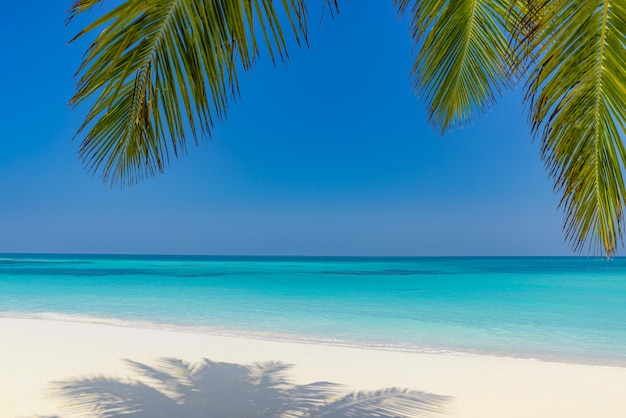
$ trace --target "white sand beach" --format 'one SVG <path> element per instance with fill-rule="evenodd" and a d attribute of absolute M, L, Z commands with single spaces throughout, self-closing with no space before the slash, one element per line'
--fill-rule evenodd
<path fill-rule="evenodd" d="M 144 417 L 322 417 L 391 417 L 395 416 L 476 418 L 501 417 L 589 418 L 626 416 L 626 368 L 578 365 L 485 356 L 424 354 L 248 339 L 48 320 L 0 318 L 0 417 L 84 417 L 115 416 Z"/>

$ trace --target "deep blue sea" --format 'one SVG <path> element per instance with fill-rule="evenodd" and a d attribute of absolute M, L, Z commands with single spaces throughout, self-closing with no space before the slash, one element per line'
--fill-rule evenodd
<path fill-rule="evenodd" d="M 424 258 L 264 257 L 57 255 L 24 255 L 0 254 L 0 316 L 58 319 L 207 333 L 390 349 L 436 352 L 478 353 L 569 362 L 626 366 L 626 258 L 613 259 L 564 257 Z"/>

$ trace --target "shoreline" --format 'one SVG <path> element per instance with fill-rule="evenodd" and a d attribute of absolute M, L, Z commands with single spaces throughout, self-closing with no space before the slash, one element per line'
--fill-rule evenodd
<path fill-rule="evenodd" d="M 49 312 L 34 313 L 0 312 L 0 319 L 22 319 L 118 327 L 145 330 L 170 332 L 263 341 L 351 348 L 358 349 L 397 352 L 476 357 L 488 357 L 503 358 L 515 360 L 528 360 L 551 363 L 605 367 L 626 368 L 626 360 L 592 357 L 566 357 L 562 355 L 534 354 L 503 352 L 493 352 L 445 347 L 439 347 L 417 346 L 409 344 L 401 345 L 390 343 L 354 340 L 342 340 L 293 334 L 279 334 L 268 332 L 215 327 L 198 325 L 188 325 L 98 317 Z"/>
<path fill-rule="evenodd" d="M 92 389 L 101 383 L 102 388 L 135 382 L 127 388 L 146 387 L 157 393 L 160 386 L 141 372 L 153 368 L 165 367 L 162 359 L 180 359 L 190 366 L 189 370 L 205 370 L 207 376 L 216 376 L 211 388 L 198 386 L 203 401 L 216 401 L 231 412 L 241 415 L 251 411 L 231 410 L 242 404 L 240 396 L 252 396 L 243 386 L 219 399 L 212 398 L 215 387 L 229 382 L 229 373 L 258 370 L 259 363 L 281 365 L 289 381 L 300 386 L 320 382 L 341 386 L 343 395 L 358 391 L 385 393 L 389 398 L 379 406 L 392 405 L 402 397 L 407 412 L 412 408 L 426 417 L 446 416 L 475 418 L 505 416 L 514 418 L 531 417 L 620 417 L 626 407 L 622 389 L 626 384 L 626 368 L 611 366 L 594 366 L 481 355 L 437 354 L 402 351 L 380 350 L 295 342 L 273 341 L 231 336 L 222 336 L 63 321 L 0 317 L 0 330 L 3 340 L 0 350 L 0 375 L 6 378 L 0 381 L 0 417 L 55 416 L 61 418 L 93 416 L 93 399 L 81 392 L 81 383 L 89 382 Z M 146 396 L 136 392 L 145 408 L 174 407 L 167 396 Z M 58 391 L 64 381 L 65 392 Z M 85 412 L 86 407 L 92 407 L 90 414 Z"/>

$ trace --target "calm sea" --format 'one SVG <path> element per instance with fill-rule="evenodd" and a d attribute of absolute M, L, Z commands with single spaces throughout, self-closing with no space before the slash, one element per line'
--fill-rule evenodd
<path fill-rule="evenodd" d="M 573 258 L 394 258 L 139 256 L 35 255 L 6 255 L 0 255 L 0 316 L 60 319 L 230 335 L 417 351 L 479 353 L 572 362 L 626 366 L 626 259 Z"/>

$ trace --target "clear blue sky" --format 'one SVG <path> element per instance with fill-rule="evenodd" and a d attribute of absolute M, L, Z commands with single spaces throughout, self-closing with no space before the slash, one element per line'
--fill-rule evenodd
<path fill-rule="evenodd" d="M 2 40 L 2 134 L 0 142 L 0 252 L 339 255 L 570 255 L 561 231 L 562 214 L 539 155 L 539 144 L 532 142 L 518 91 L 505 95 L 494 109 L 470 126 L 441 137 L 427 124 L 424 106 L 412 91 L 408 77 L 412 59 L 407 20 L 398 19 L 390 1 L 366 0 L 343 2 L 341 13 L 334 21 L 311 22 L 310 49 L 291 49 L 291 63 L 274 69 L 266 55 L 241 81 L 241 99 L 231 107 L 228 121 L 215 129 L 213 139 L 199 147 L 190 147 L 188 156 L 176 161 L 166 173 L 126 190 L 112 189 L 83 170 L 77 156 L 78 141 L 70 141 L 87 109 L 70 110 L 66 104 L 74 90 L 73 76 L 86 44 L 67 45 L 67 41 L 81 28 L 79 24 L 64 27 L 65 11 L 72 1 L 8 2 L 4 6 L 0 28 Z"/>

